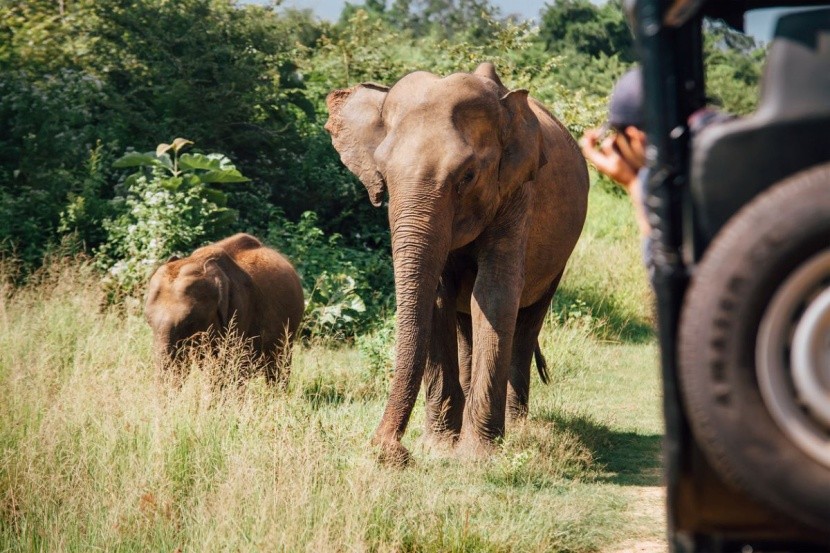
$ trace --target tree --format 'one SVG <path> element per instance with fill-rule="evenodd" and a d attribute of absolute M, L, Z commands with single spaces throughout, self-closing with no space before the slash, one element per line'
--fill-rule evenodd
<path fill-rule="evenodd" d="M 727 111 L 736 114 L 747 114 L 756 108 L 759 97 L 759 86 L 763 62 L 766 53 L 764 48 L 758 46 L 752 37 L 734 30 L 721 20 L 705 20 L 704 25 L 704 45 L 707 91 L 710 101 L 720 105 Z"/>
<path fill-rule="evenodd" d="M 633 36 L 625 18 L 620 0 L 611 0 L 599 6 L 588 0 L 555 0 L 542 14 L 540 29 L 540 38 L 544 41 L 547 51 L 559 53 L 569 49 L 594 57 L 601 55 L 609 56 L 618 55 L 622 61 L 630 63 L 636 60 Z"/>
<path fill-rule="evenodd" d="M 463 36 L 468 39 L 482 38 L 482 31 L 486 30 L 490 21 L 499 19 L 499 10 L 488 0 L 393 0 L 387 8 L 385 0 L 366 0 L 365 5 L 353 5 L 348 3 L 341 14 L 340 23 L 344 23 L 350 19 L 357 9 L 362 9 L 373 16 L 380 17 L 399 31 L 406 31 L 416 37 L 432 35 L 442 38 L 451 38 L 457 36 Z"/>

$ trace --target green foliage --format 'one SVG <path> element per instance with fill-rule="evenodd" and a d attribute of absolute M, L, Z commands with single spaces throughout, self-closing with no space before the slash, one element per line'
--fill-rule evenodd
<path fill-rule="evenodd" d="M 766 52 L 764 48 L 757 46 L 753 38 L 733 30 L 721 21 L 707 20 L 704 26 L 705 70 L 706 68 L 707 91 L 710 101 L 720 106 L 727 112 L 739 115 L 750 113 L 757 107 L 759 96 L 759 85 Z"/>
<path fill-rule="evenodd" d="M 103 225 L 107 232 L 107 239 L 98 252 L 101 264 L 107 269 L 117 293 L 129 295 L 135 293 L 145 283 L 150 271 L 166 257 L 174 253 L 188 255 L 191 250 L 207 241 L 214 240 L 228 233 L 237 216 L 236 212 L 226 207 L 228 194 L 214 185 L 248 181 L 223 154 L 180 153 L 191 141 L 177 137 L 172 144 L 160 144 L 155 152 L 128 152 L 113 164 L 117 169 L 138 168 L 136 172 L 127 177 L 123 184 L 124 194 L 116 197 L 113 202 L 121 213 L 116 217 L 106 220 Z"/>
<path fill-rule="evenodd" d="M 0 251 L 21 257 L 34 268 L 50 244 L 59 241 L 60 214 L 77 211 L 79 194 L 89 204 L 85 167 L 91 151 L 100 140 L 107 182 L 113 181 L 109 161 L 126 149 L 158 142 L 159 137 L 186 135 L 208 150 L 225 152 L 258 181 L 241 188 L 261 190 L 263 182 L 269 187 L 265 202 L 275 201 L 285 178 L 281 168 L 293 166 L 305 151 L 305 141 L 297 136 L 297 118 L 314 116 L 314 107 L 301 92 L 303 84 L 292 60 L 298 44 L 313 44 L 321 32 L 309 15 L 297 11 L 283 18 L 267 6 L 238 6 L 223 0 L 184 0 L 177 2 L 143 0 L 127 3 L 112 0 L 65 2 L 38 0 L 31 2 L 0 1 L 0 117 L 5 123 L 0 143 Z M 94 232 L 89 228 L 87 247 L 93 249 L 103 233 L 100 227 Z M 115 190 L 104 186 L 100 191 L 100 200 L 110 200 Z M 242 218 L 239 226 L 253 226 L 256 222 Z M 302 178 L 292 189 L 303 189 Z M 229 207 L 237 207 L 235 197 L 231 197 Z"/>
<path fill-rule="evenodd" d="M 3 38 L 0 42 L 0 66 L 4 69 L 24 69 L 35 74 L 42 74 L 58 71 L 76 66 L 78 58 L 87 52 L 94 39 L 85 32 L 85 26 L 90 15 L 91 0 L 78 0 L 68 9 L 67 2 L 56 2 L 52 0 L 31 0 L 24 2 L 12 0 L 2 0 L 0 4 L 0 34 Z"/>
<path fill-rule="evenodd" d="M 57 229 L 59 233 L 69 235 L 80 251 L 88 251 L 102 243 L 106 236 L 103 226 L 104 221 L 111 213 L 110 202 L 104 199 L 103 195 L 106 185 L 107 175 L 105 171 L 103 155 L 103 145 L 100 141 L 90 152 L 85 167 L 85 177 L 79 180 L 77 189 L 68 191 L 66 204 L 60 215 L 59 225 Z"/>
<path fill-rule="evenodd" d="M 274 212 L 266 241 L 292 260 L 302 279 L 306 297 L 305 327 L 304 332 L 307 337 L 322 337 L 337 340 L 352 336 L 371 327 L 376 323 L 378 314 L 392 302 L 393 292 L 392 264 L 387 249 L 372 250 L 353 248 L 345 245 L 340 234 L 327 234 L 319 227 L 318 216 L 313 212 L 305 212 L 295 224 L 278 212 Z"/>
<path fill-rule="evenodd" d="M 343 86 L 365 81 L 384 82 L 396 80 L 406 73 L 409 67 L 406 55 L 402 55 L 401 47 L 406 48 L 413 44 L 413 40 L 401 32 L 389 26 L 380 18 L 371 16 L 369 12 L 359 9 L 354 11 L 342 25 L 332 31 L 331 35 L 324 35 L 321 40 L 319 50 L 309 62 L 314 63 L 307 68 L 314 73 L 311 81 L 321 81 L 328 90 L 332 82 Z M 379 48 L 380 43 L 387 46 Z"/>
<path fill-rule="evenodd" d="M 620 0 L 610 0 L 599 5 L 589 0 L 555 0 L 543 13 L 540 27 L 540 35 L 548 51 L 559 53 L 571 50 L 593 57 L 618 55 L 624 62 L 630 63 L 636 60 L 633 36 L 625 18 Z"/>
<path fill-rule="evenodd" d="M 345 29 L 352 25 L 354 16 L 361 12 L 368 17 L 411 37 L 418 39 L 429 37 L 440 40 L 447 39 L 457 42 L 478 43 L 484 39 L 491 21 L 499 17 L 499 9 L 488 0 L 393 0 L 387 4 L 386 0 L 367 0 L 362 4 L 346 3 L 337 26 L 341 29 Z"/>
<path fill-rule="evenodd" d="M 460 42 L 475 42 L 481 40 L 487 33 L 490 21 L 498 17 L 500 11 L 487 0 L 393 0 L 388 10 L 378 10 L 390 24 L 399 29 L 408 31 L 415 37 L 431 36 L 444 39 L 454 39 Z M 367 8 L 372 9 L 372 5 L 381 3 L 376 1 L 366 3 Z"/>
<path fill-rule="evenodd" d="M 368 333 L 357 336 L 356 343 L 357 348 L 365 362 L 369 374 L 377 378 L 389 379 L 393 373 L 395 348 L 394 343 L 396 324 L 396 318 L 392 316 L 384 319 L 382 323 Z"/>
<path fill-rule="evenodd" d="M 90 194 L 106 199 L 109 191 L 96 185 L 108 172 L 103 162 L 110 159 L 111 150 L 95 143 L 107 144 L 110 134 L 98 125 L 103 117 L 103 98 L 99 82 L 82 72 L 67 69 L 43 78 L 35 78 L 22 71 L 3 71 L 0 75 L 0 119 L 4 126 L 0 136 L 0 252 L 7 254 L 13 253 L 31 268 L 40 262 L 48 245 L 57 242 L 61 213 L 80 196 L 95 203 Z M 85 233 L 90 246 L 96 246 L 101 228 Z"/>

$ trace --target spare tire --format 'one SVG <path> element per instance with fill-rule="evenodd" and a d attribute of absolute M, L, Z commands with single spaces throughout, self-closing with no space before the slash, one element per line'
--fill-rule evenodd
<path fill-rule="evenodd" d="M 778 511 L 827 534 L 830 523 L 830 163 L 801 172 L 773 186 L 736 213 L 710 245 L 694 274 L 685 298 L 678 333 L 678 362 L 681 391 L 694 435 L 710 462 L 724 479 Z"/>

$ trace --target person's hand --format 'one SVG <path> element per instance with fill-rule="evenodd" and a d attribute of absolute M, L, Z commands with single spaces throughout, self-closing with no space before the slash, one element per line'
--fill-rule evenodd
<path fill-rule="evenodd" d="M 646 137 L 644 133 L 635 127 L 629 126 L 622 133 L 615 133 L 602 140 L 599 129 L 591 129 L 585 132 L 580 142 L 584 156 L 596 166 L 599 171 L 613 179 L 623 187 L 628 193 L 635 208 L 635 214 L 640 232 L 643 237 L 648 236 L 651 231 L 643 204 L 642 189 L 639 185 L 638 173 L 645 164 L 645 155 Z"/>
<path fill-rule="evenodd" d="M 627 163 L 639 171 L 646 163 L 645 153 L 646 141 L 646 136 L 644 132 L 633 126 L 629 126 L 624 129 L 623 134 L 618 134 L 614 143 L 620 153 Z"/>
<path fill-rule="evenodd" d="M 597 168 L 601 172 L 614 180 L 630 193 L 636 182 L 638 173 L 645 163 L 645 135 L 635 127 L 628 126 L 624 131 L 624 135 L 612 134 L 601 141 L 600 129 L 593 129 L 587 130 L 580 141 L 580 145 L 586 159 L 592 162 Z"/>

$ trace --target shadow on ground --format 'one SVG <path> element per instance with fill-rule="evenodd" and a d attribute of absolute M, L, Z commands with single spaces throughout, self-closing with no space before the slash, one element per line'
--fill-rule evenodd
<path fill-rule="evenodd" d="M 616 340 L 632 343 L 644 343 L 652 339 L 654 335 L 653 329 L 650 322 L 629 313 L 614 301 L 612 296 L 588 289 L 574 289 L 562 286 L 555 294 L 550 308 L 553 315 L 563 322 L 575 317 L 588 317 L 594 321 L 595 327 L 591 333 L 602 339 Z"/>
<path fill-rule="evenodd" d="M 661 449 L 662 436 L 658 434 L 640 434 L 632 432 L 621 432 L 599 423 L 588 416 L 567 414 L 559 412 L 549 411 L 533 417 L 539 420 L 551 423 L 557 432 L 569 432 L 577 436 L 592 453 L 594 462 L 601 467 L 599 481 L 631 486 L 662 486 Z"/>

